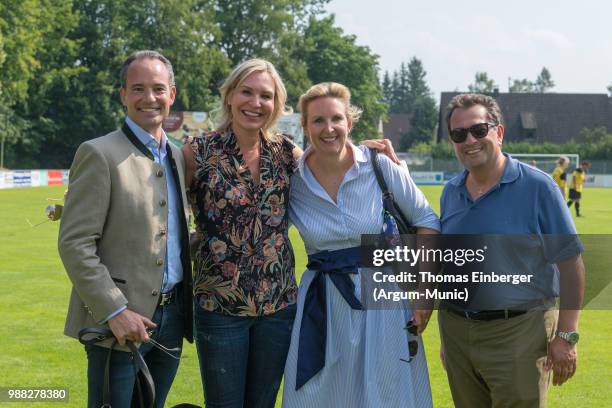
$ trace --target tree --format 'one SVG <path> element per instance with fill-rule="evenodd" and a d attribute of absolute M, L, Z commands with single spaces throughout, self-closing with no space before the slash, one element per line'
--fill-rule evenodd
<path fill-rule="evenodd" d="M 513 80 L 511 85 L 509 87 L 509 92 L 524 93 L 544 93 L 548 91 L 553 88 L 555 84 L 551 77 L 549 70 L 545 67 L 543 67 L 542 70 L 534 82 L 530 81 L 526 79 L 516 80 L 518 79 Z"/>
<path fill-rule="evenodd" d="M 0 103 L 3 107 L 0 117 L 0 126 L 9 137 L 11 148 L 7 153 L 6 161 L 9 167 L 36 167 L 40 165 L 39 156 L 46 158 L 53 155 L 53 148 L 47 148 L 44 155 L 39 155 L 42 146 L 46 145 L 46 137 L 54 133 L 55 125 L 45 111 L 53 109 L 53 104 L 62 102 L 61 96 L 56 100 L 51 94 L 53 88 L 67 83 L 72 75 L 81 69 L 71 61 L 67 64 L 66 59 L 75 49 L 76 44 L 66 36 L 74 26 L 75 18 L 70 0 L 27 0 L 12 4 L 10 9 L 0 3 L 0 38 L 4 37 L 6 41 L 0 40 L 0 48 L 5 54 L 6 58 L 2 58 L 6 66 L 0 65 L 3 74 L 0 80 L 0 90 L 5 90 L 0 97 Z M 5 29 L 11 31 L 7 37 Z M 4 79 L 9 83 L 3 84 Z"/>
<path fill-rule="evenodd" d="M 355 36 L 345 35 L 342 29 L 335 26 L 333 15 L 319 20 L 311 16 L 308 26 L 305 31 L 305 47 L 302 55 L 307 67 L 309 80 L 315 83 L 331 81 L 345 84 L 351 91 L 353 104 L 363 109 L 362 117 L 354 127 L 352 134 L 354 139 L 375 138 L 378 134 L 377 126 L 380 118 L 385 114 L 387 107 L 383 100 L 383 92 L 380 85 L 377 71 L 378 65 L 378 57 L 372 53 L 368 47 L 357 45 Z"/>
<path fill-rule="evenodd" d="M 69 165 L 77 145 L 87 139 L 104 134 L 116 128 L 124 117 L 123 108 L 119 100 L 119 72 L 122 61 L 136 49 L 156 49 L 173 61 L 178 92 L 174 110 L 208 110 L 212 108 L 216 89 L 215 77 L 223 77 L 230 65 L 215 44 L 219 34 L 211 15 L 201 10 L 201 2 L 196 0 L 40 0 L 45 6 L 45 17 L 37 26 L 45 30 L 44 43 L 36 55 L 42 63 L 34 76 L 28 97 L 21 109 L 33 124 L 28 134 L 36 135 L 35 141 L 21 142 L 15 148 L 21 164 L 45 167 L 65 167 Z"/>
<path fill-rule="evenodd" d="M 534 83 L 534 92 L 539 93 L 547 93 L 550 89 L 554 88 L 555 84 L 552 78 L 549 70 L 545 66 L 540 73 Z"/>
<path fill-rule="evenodd" d="M 585 128 L 581 129 L 579 138 L 581 143 L 590 144 L 598 143 L 603 141 L 607 141 L 612 142 L 612 134 L 608 132 L 608 128 L 601 126 L 603 127 L 589 128 Z"/>
<path fill-rule="evenodd" d="M 310 17 L 321 14 L 324 6 L 329 0 L 205 0 L 202 11 L 215 14 L 214 18 L 219 27 L 221 34 L 219 41 L 220 48 L 227 55 L 233 66 L 249 58 L 258 57 L 271 59 L 280 52 L 280 48 L 284 34 L 292 32 L 302 32 L 307 25 Z"/>
<path fill-rule="evenodd" d="M 217 82 L 229 72 L 230 62 L 217 45 L 222 35 L 213 13 L 209 13 L 208 7 L 197 0 L 133 0 L 125 2 L 132 8 L 127 15 L 126 27 L 138 27 L 137 31 L 129 29 L 126 55 L 137 49 L 154 49 L 161 52 L 172 61 L 176 76 L 177 96 L 173 110 L 207 111 L 213 107 L 215 100 L 212 94 L 217 94 Z"/>
<path fill-rule="evenodd" d="M 411 126 L 409 131 L 400 138 L 400 149 L 406 151 L 416 144 L 423 142 L 431 142 L 433 137 L 433 132 L 437 123 L 438 117 L 438 110 L 435 102 L 431 96 L 419 96 L 415 101 L 413 108 L 410 122 Z"/>
<path fill-rule="evenodd" d="M 323 6 L 330 0 L 204 0 L 203 13 L 214 13 L 214 19 L 220 30 L 220 34 L 217 43 L 232 67 L 249 58 L 258 57 L 270 60 L 277 68 L 288 91 L 288 103 L 293 106 L 301 94 L 311 83 L 308 77 L 306 64 L 303 58 L 303 49 L 305 45 L 304 33 L 309 24 L 310 18 L 321 15 L 324 11 Z"/>
<path fill-rule="evenodd" d="M 393 72 L 393 81 L 389 80 L 388 74 L 383 82 L 390 113 L 407 113 L 410 117 L 410 130 L 401 136 L 399 149 L 406 150 L 416 143 L 424 141 L 430 141 L 433 130 L 436 126 L 438 113 L 437 107 L 426 81 L 426 72 L 421 61 L 417 57 L 412 57 L 408 64 L 402 63 L 398 71 Z"/>
<path fill-rule="evenodd" d="M 87 139 L 104 134 L 116 128 L 124 118 L 123 108 L 118 97 L 120 66 L 127 56 L 137 49 L 154 49 L 166 55 L 174 64 L 177 96 L 173 109 L 210 111 L 218 100 L 218 87 L 233 65 L 249 57 L 266 57 L 276 65 L 287 87 L 290 105 L 313 82 L 332 80 L 344 83 L 351 88 L 354 103 L 364 109 L 364 115 L 353 131 L 356 138 L 376 135 L 378 119 L 387 112 L 377 74 L 377 57 L 366 47 L 357 46 L 355 37 L 345 35 L 334 23 L 333 17 L 317 20 L 328 0 L 22 0 L 18 2 L 0 2 L 0 130 L 11 145 L 9 159 L 12 166 L 33 167 L 68 167 L 78 145 Z"/>
<path fill-rule="evenodd" d="M 384 73 L 382 84 L 382 88 L 385 102 L 390 108 L 393 97 L 392 93 L 393 91 L 393 85 L 388 71 L 385 71 L 385 75 Z"/>
<path fill-rule="evenodd" d="M 407 81 L 408 95 L 407 109 L 411 116 L 410 124 L 411 124 L 410 130 L 407 134 L 402 135 L 400 148 L 403 150 L 409 149 L 413 144 L 424 141 L 430 141 L 432 137 L 432 133 L 437 123 L 438 111 L 435 101 L 431 95 L 430 90 L 426 82 L 426 72 L 421 61 L 417 58 L 413 56 L 408 65 Z"/>
<path fill-rule="evenodd" d="M 0 96 L 5 104 L 11 106 L 26 99 L 29 80 L 33 77 L 34 71 L 40 64 L 36 57 L 37 50 L 42 46 L 43 34 L 38 25 L 41 20 L 40 0 L 24 0 L 16 3 L 0 2 L 0 67 L 2 74 L 0 78 Z"/>
<path fill-rule="evenodd" d="M 420 97 L 430 96 L 430 90 L 425 80 L 426 72 L 421 61 L 417 58 L 413 57 L 408 64 L 407 81 L 407 89 L 409 97 L 409 101 L 413 103 Z"/>
<path fill-rule="evenodd" d="M 532 93 L 534 90 L 534 83 L 526 79 L 522 79 L 520 80 L 514 79 L 511 84 L 509 88 L 509 92 L 520 93 Z"/>
<path fill-rule="evenodd" d="M 280 52 L 276 53 L 271 59 L 283 80 L 288 96 L 287 104 L 290 106 L 296 106 L 300 95 L 311 86 L 311 82 L 308 76 L 308 68 L 303 54 L 303 50 L 305 46 L 305 40 L 304 35 L 296 32 L 287 32 L 282 37 L 280 43 L 281 43 Z"/>
<path fill-rule="evenodd" d="M 487 72 L 477 72 L 475 75 L 475 79 L 473 84 L 468 85 L 468 91 L 475 93 L 493 93 L 497 88 L 498 90 L 498 86 L 493 79 L 489 79 Z"/>
<path fill-rule="evenodd" d="M 402 61 L 398 72 L 394 76 L 393 104 L 391 108 L 391 112 L 396 113 L 409 113 L 413 102 L 411 98 L 409 86 L 409 70 L 406 64 Z"/>
<path fill-rule="evenodd" d="M 42 34 L 38 27 L 40 16 L 40 2 L 36 0 L 26 0 L 16 3 L 0 2 L 0 72 L 3 72 L 0 76 L 0 129 L 2 141 L 3 155 L 5 147 L 11 146 L 21 138 L 29 124 L 19 111 L 17 105 L 26 102 L 29 82 L 34 75 L 34 70 L 40 65 L 35 56 L 37 49 L 41 46 Z M 10 154 L 2 157 L 3 164 L 10 163 Z"/>

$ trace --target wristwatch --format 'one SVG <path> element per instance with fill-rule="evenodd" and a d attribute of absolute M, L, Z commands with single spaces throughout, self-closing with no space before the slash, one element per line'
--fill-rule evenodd
<path fill-rule="evenodd" d="M 579 336 L 578 332 L 572 331 L 574 332 L 568 332 L 558 331 L 557 330 L 556 335 L 557 336 L 568 342 L 569 344 L 574 345 L 578 342 L 579 338 Z"/>

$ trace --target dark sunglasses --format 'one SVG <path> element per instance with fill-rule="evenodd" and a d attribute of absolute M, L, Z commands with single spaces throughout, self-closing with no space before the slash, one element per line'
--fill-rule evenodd
<path fill-rule="evenodd" d="M 480 123 L 472 126 L 468 128 L 458 128 L 450 130 L 450 137 L 453 142 L 458 143 L 463 143 L 466 139 L 470 132 L 475 138 L 480 139 L 486 137 L 491 127 L 494 127 L 498 125 L 487 123 Z"/>

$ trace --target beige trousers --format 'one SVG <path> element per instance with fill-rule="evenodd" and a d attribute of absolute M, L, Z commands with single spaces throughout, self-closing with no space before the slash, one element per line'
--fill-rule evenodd
<path fill-rule="evenodd" d="M 446 366 L 448 379 L 455 406 L 459 408 L 534 408 L 546 406 L 546 395 L 551 372 L 544 370 L 547 354 L 547 347 L 555 332 L 558 318 L 558 309 L 538 310 L 534 309 L 522 315 L 507 319 L 500 319 L 489 321 L 474 321 L 456 315 L 442 309 L 439 314 L 440 333 L 445 353 Z"/>

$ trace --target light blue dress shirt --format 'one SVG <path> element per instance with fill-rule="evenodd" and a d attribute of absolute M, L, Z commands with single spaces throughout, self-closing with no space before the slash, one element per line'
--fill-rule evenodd
<path fill-rule="evenodd" d="M 167 137 L 162 129 L 161 144 L 157 142 L 153 136 L 137 125 L 134 121 L 127 117 L 126 122 L 137 138 L 152 152 L 155 162 L 163 165 L 166 177 L 167 189 L 168 216 L 167 237 L 167 244 L 165 256 L 163 283 L 161 289 L 162 293 L 166 293 L 172 290 L 175 285 L 182 281 L 183 273 L 181 260 L 180 231 L 180 224 L 179 211 L 182 211 L 179 198 L 177 192 L 177 182 L 174 178 L 170 161 L 166 151 Z"/>

